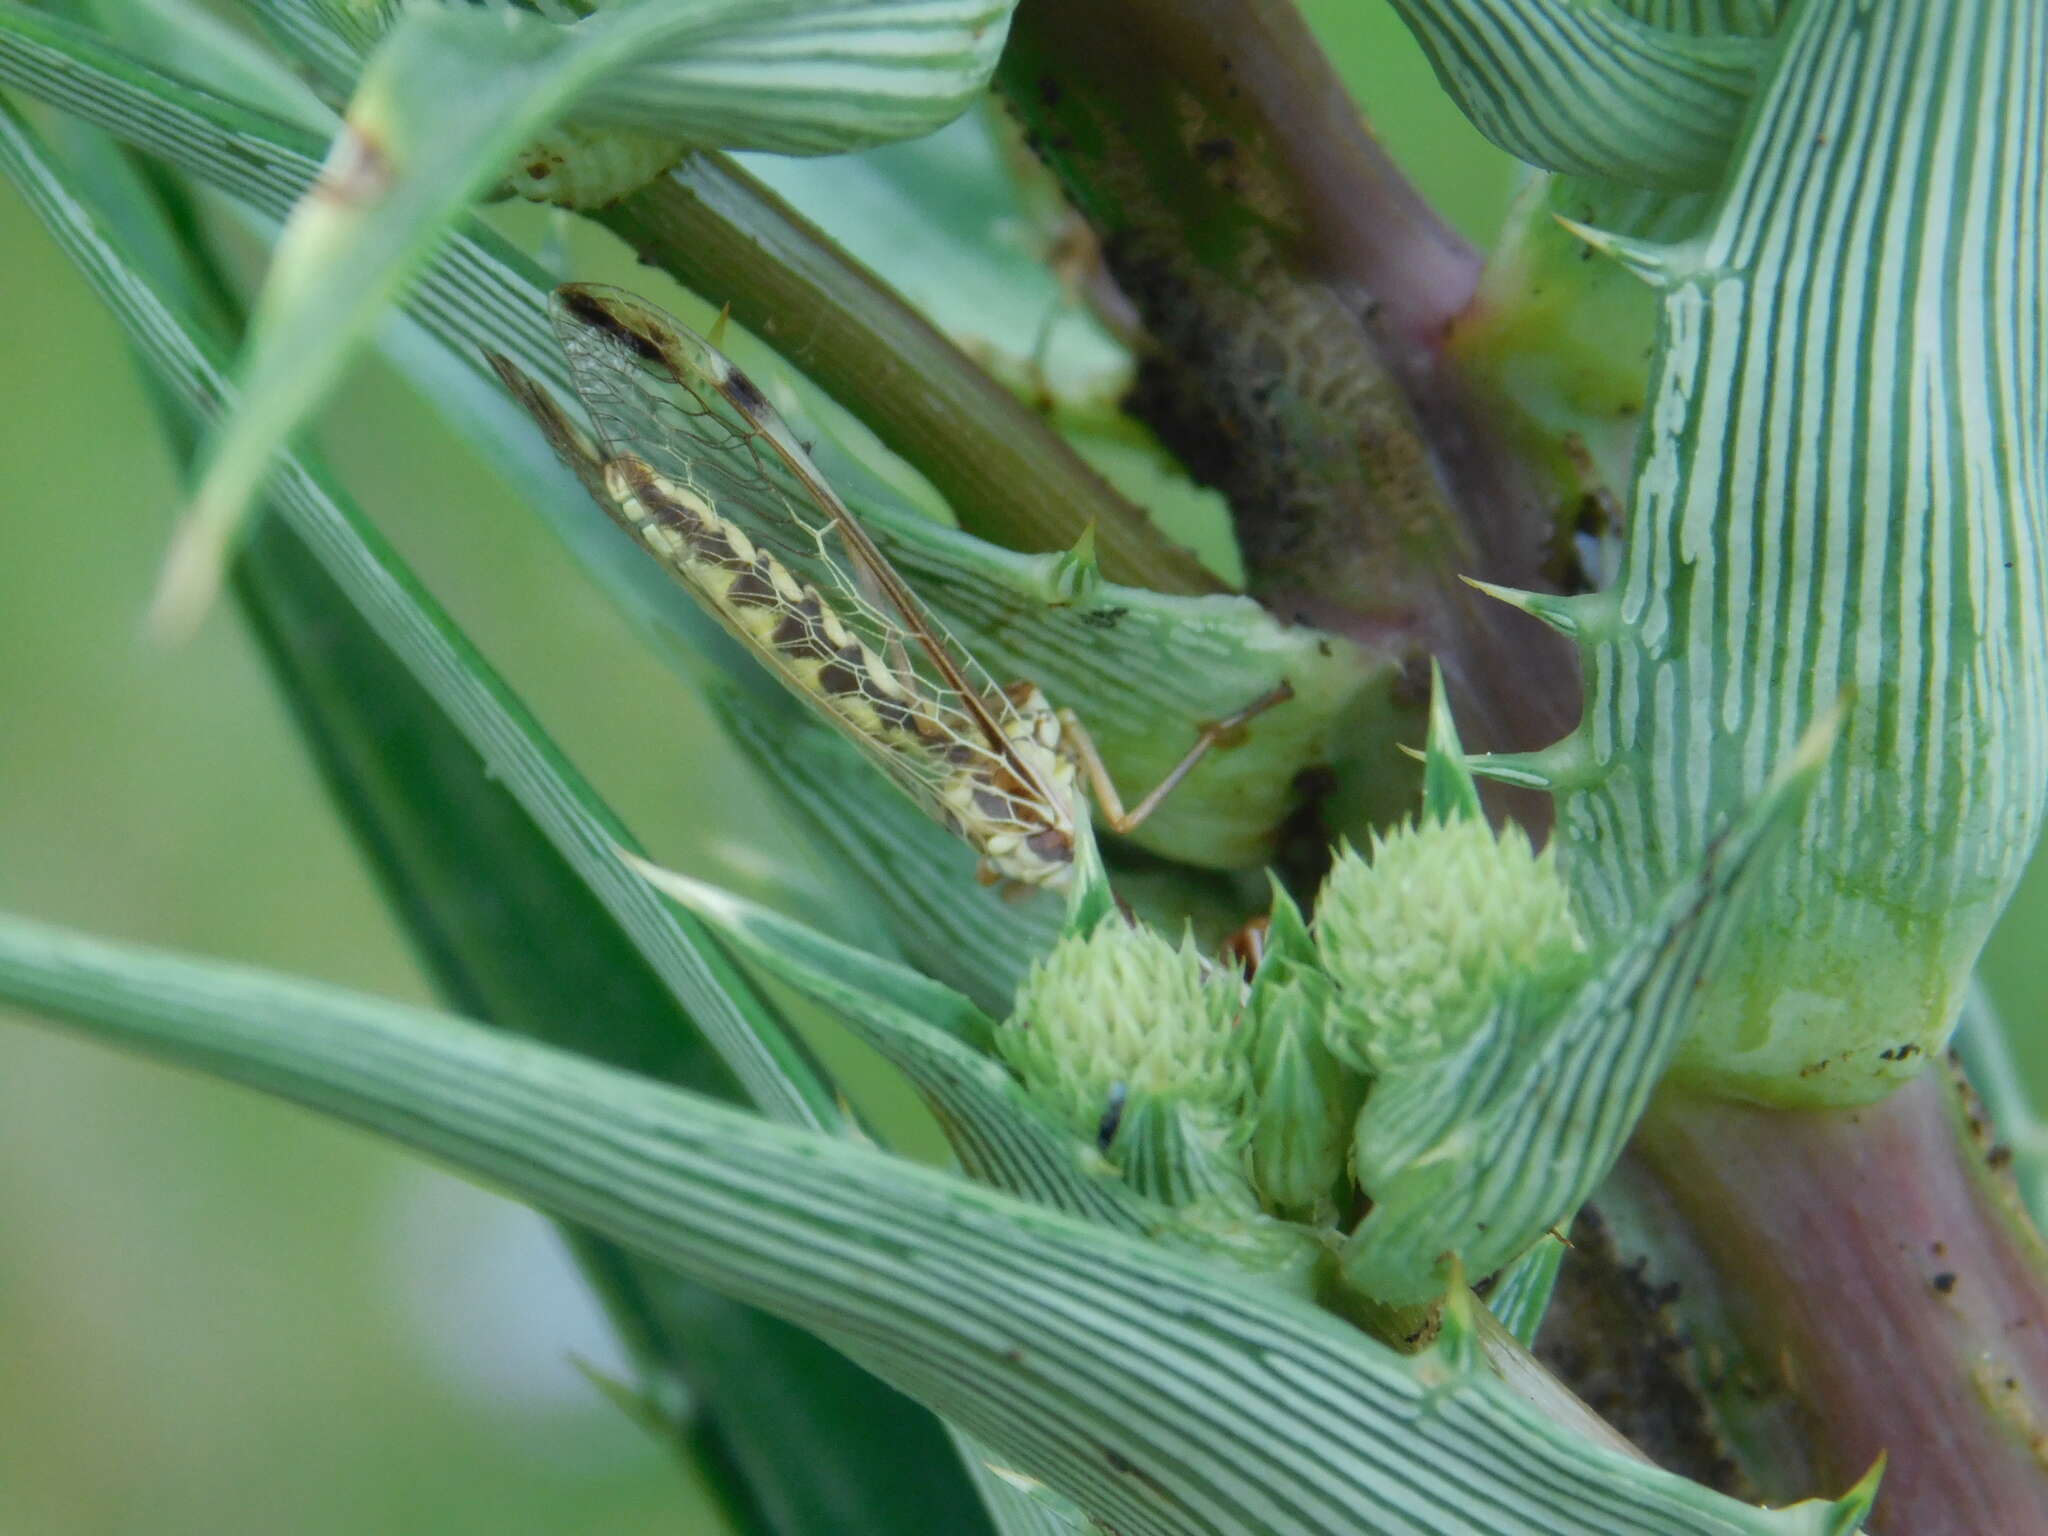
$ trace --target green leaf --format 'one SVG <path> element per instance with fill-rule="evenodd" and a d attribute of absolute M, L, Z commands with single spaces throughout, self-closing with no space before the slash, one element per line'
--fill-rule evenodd
<path fill-rule="evenodd" d="M 1844 1530 L 1843 1506 L 1811 1503 L 1773 1512 L 1744 1505 L 1592 1444 L 1539 1417 L 1501 1381 L 1457 1362 L 1397 1355 L 1320 1310 L 1177 1253 L 847 1142 L 761 1120 L 589 1061 L 432 1013 L 240 968 L 195 962 L 0 919 L 0 997 L 87 1025 L 99 1037 L 267 1090 L 369 1128 L 495 1183 L 696 1279 L 814 1329 L 984 1442 L 1001 1464 L 1045 1483 L 1107 1526 L 1164 1536 L 1246 1529 L 1272 1536 L 1353 1536 L 1361 1529 L 1537 1536 L 1593 1528 L 1608 1536 L 1819 1536 Z"/>
<path fill-rule="evenodd" d="M 1354 785 L 1392 761 L 1394 657 L 1316 628 L 1283 623 L 1251 598 L 1227 595 L 1179 597 L 1104 582 L 1086 597 L 1058 602 L 1063 556 L 1009 552 L 914 515 L 850 466 L 836 478 L 887 557 L 996 678 L 1037 682 L 1055 704 L 1077 712 L 1131 804 L 1176 767 L 1204 724 L 1231 716 L 1286 681 L 1294 696 L 1249 721 L 1237 740 L 1210 753 L 1129 838 L 1145 850 L 1206 869 L 1257 867 L 1270 857 L 1277 828 L 1297 806 L 1296 779 L 1308 768 L 1332 767 Z"/>
<path fill-rule="evenodd" d="M 1558 800 L 1559 854 L 1591 934 L 1623 932 L 1761 790 L 1777 757 L 1820 708 L 1847 689 L 1855 702 L 1799 834 L 1800 848 L 1715 976 L 1672 1072 L 1695 1091 L 1787 1106 L 1856 1105 L 1884 1097 L 1942 1051 L 1978 955 L 2038 840 L 2048 784 L 2048 655 L 2027 620 L 2048 588 L 2048 303 L 2048 188 L 2037 161 L 2048 82 L 2048 11 L 2034 0 L 1793 6 L 1774 45 L 1774 65 L 1713 216 L 1680 242 L 1608 241 L 1651 285 L 1660 319 L 1643 444 L 1629 498 L 1627 557 L 1613 596 L 1616 624 L 1582 645 L 1586 715 L 1567 745 L 1585 770 Z"/>
<path fill-rule="evenodd" d="M 1479 130 L 1500 147 L 1533 165 L 1633 186 L 1675 190 L 1711 188 L 1725 170 L 1767 53 L 1763 43 L 1744 37 L 1690 35 L 1643 24 L 1606 0 L 1392 0 L 1432 63 L 1439 80 Z"/>
<path fill-rule="evenodd" d="M 1525 1346 L 1533 1347 L 1549 1304 L 1568 1243 L 1553 1233 L 1545 1233 L 1526 1252 L 1503 1269 L 1486 1298 L 1489 1310 Z"/>
<path fill-rule="evenodd" d="M 897 1067 L 925 1098 L 969 1176 L 1011 1194 L 1123 1231 L 1146 1234 L 1167 1225 L 1164 1212 L 1125 1188 L 1095 1150 L 1077 1139 L 1031 1100 L 1003 1066 L 989 1055 L 996 1023 L 963 997 L 915 972 L 835 942 L 770 910 L 689 878 L 644 865 L 642 870 L 658 888 L 728 936 L 736 950 L 762 971 L 827 1007 L 867 1044 Z"/>
<path fill-rule="evenodd" d="M 502 175 L 521 146 L 601 87 L 635 116 L 682 91 L 697 103 L 674 126 L 680 139 L 735 146 L 845 148 L 902 131 L 925 132 L 965 107 L 968 85 L 991 70 L 1008 20 L 1006 0 L 951 0 L 935 7 L 903 1 L 630 0 L 567 25 L 514 8 L 410 8 L 378 46 L 311 194 L 296 209 L 280 239 L 237 377 L 241 401 L 209 451 L 202 480 L 173 545 L 155 606 L 156 623 L 173 634 L 190 627 L 209 603 L 226 550 L 279 445 L 299 426 L 466 205 Z M 687 78 L 635 96 L 635 75 L 661 67 L 687 69 Z"/>
<path fill-rule="evenodd" d="M 573 109 L 577 121 L 657 131 L 692 144 L 805 156 L 835 154 L 922 136 L 950 123 L 980 98 L 1007 37 L 1011 0 L 752 0 L 664 45 L 645 49 Z"/>
<path fill-rule="evenodd" d="M 1432 661 L 1432 686 L 1428 736 L 1424 757 L 1423 816 L 1438 821 L 1479 818 L 1485 814 L 1455 726 L 1440 665 Z"/>
<path fill-rule="evenodd" d="M 980 1458 L 971 1458 L 970 1468 L 985 1502 L 995 1516 L 1002 1536 L 1099 1536 L 1099 1530 L 1073 1502 L 1025 1474 Z"/>
<path fill-rule="evenodd" d="M 1773 33 L 1790 0 L 1615 0 L 1618 9 L 1649 26 L 1696 35 L 1731 34 L 1766 38 Z"/>
<path fill-rule="evenodd" d="M 428 691 L 494 775 L 516 796 L 655 969 L 757 1105 L 803 1123 L 831 1125 L 840 1119 L 837 1101 L 805 1056 L 714 944 L 703 943 L 614 856 L 631 838 L 377 535 L 329 486 L 290 461 L 272 488 L 275 504 L 368 623 Z M 136 276 L 16 119 L 9 117 L 0 136 L 0 163 L 108 304 L 174 395 L 202 413 L 215 411 L 226 389 L 218 366 L 180 320 Z"/>
<path fill-rule="evenodd" d="M 322 775 L 431 975 L 452 1007 L 637 1072 L 738 1102 L 742 1088 L 618 924 L 515 797 L 485 773 L 478 755 L 385 642 L 370 630 L 286 519 L 260 525 L 230 573 L 234 591 Z M 808 1335 L 588 1234 L 571 1230 L 566 1237 L 640 1365 L 638 1395 L 659 1431 L 692 1449 L 746 1531 L 792 1535 L 820 1529 L 928 1530 L 935 1510 L 967 1531 L 981 1518 L 952 1448 L 929 1416 Z M 154 241 L 153 282 L 191 286 L 172 248 Z M 126 230 L 141 233 L 159 222 L 131 191 L 119 200 Z M 109 171 L 90 176 L 105 195 L 128 192 Z"/>

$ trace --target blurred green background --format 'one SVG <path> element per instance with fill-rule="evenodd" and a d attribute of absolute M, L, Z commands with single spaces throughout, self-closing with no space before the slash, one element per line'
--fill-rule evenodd
<path fill-rule="evenodd" d="M 575 1364 L 617 1369 L 618 1353 L 544 1222 L 511 1204 L 323 1120 L 11 1020 L 0 1031 L 0 1536 L 95 1532 L 710 1532 L 719 1529 L 692 1475 L 600 1395 Z M 14 297 L 0 313 L 0 501 L 5 521 L 0 564 L 0 906 L 93 931 L 287 969 L 407 999 L 428 997 L 230 614 L 174 653 L 143 645 L 137 627 L 180 488 L 115 328 L 11 192 L 0 191 L 0 261 Z M 717 871 L 780 839 L 772 814 L 688 696 L 481 464 L 445 439 L 392 376 L 365 366 L 326 417 L 321 437 L 359 498 L 653 849 L 676 864 Z M 1483 241 L 1505 205 L 1511 170 L 1456 117 L 1383 7 L 1324 0 L 1309 10 L 1379 131 L 1463 229 Z M 1988 975 L 2011 1016 L 2034 1018 L 2048 989 L 2028 960 L 2048 921 L 2048 885 L 2038 871 L 1994 943 Z"/>

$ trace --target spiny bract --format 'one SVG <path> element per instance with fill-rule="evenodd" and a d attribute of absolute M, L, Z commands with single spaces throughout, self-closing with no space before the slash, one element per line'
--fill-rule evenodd
<path fill-rule="evenodd" d="M 1212 968 L 1185 937 L 1177 948 L 1151 930 L 1110 919 L 1086 935 L 1069 935 L 1034 965 L 1019 988 L 1012 1019 L 997 1033 L 998 1047 L 1031 1091 L 1079 1133 L 1092 1136 L 1124 1100 L 1152 1095 L 1231 1116 L 1245 1095 L 1248 1080 L 1239 1027 L 1243 988 L 1233 973 Z"/>
<path fill-rule="evenodd" d="M 1370 863 L 1348 847 L 1341 851 L 1319 901 L 1314 929 L 1325 968 L 1340 990 L 1338 1004 L 1326 1017 L 1331 1051 L 1352 1067 L 1375 1073 L 1436 1057 L 1456 1048 L 1511 989 L 1530 979 L 1552 984 L 1582 969 L 1585 949 L 1570 913 L 1568 895 L 1548 850 L 1539 855 L 1517 826 L 1498 834 L 1481 818 L 1410 824 L 1374 838 Z"/>

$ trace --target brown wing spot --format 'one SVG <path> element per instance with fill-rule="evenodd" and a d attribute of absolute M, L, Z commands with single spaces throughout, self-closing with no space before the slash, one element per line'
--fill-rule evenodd
<path fill-rule="evenodd" d="M 828 694 L 845 696 L 864 693 L 865 659 L 859 646 L 840 647 L 833 653 L 834 659 L 821 666 L 817 675 L 818 686 Z"/>
<path fill-rule="evenodd" d="M 922 735 L 921 727 L 928 723 L 912 707 L 896 698 L 887 696 L 871 696 L 870 703 L 878 719 L 884 727 L 900 733 Z"/>
<path fill-rule="evenodd" d="M 738 366 L 729 366 L 729 370 L 723 382 L 723 391 L 732 404 L 751 416 L 759 416 L 770 404 L 764 394 Z"/>
<path fill-rule="evenodd" d="M 722 526 L 704 496 L 662 476 L 636 454 L 619 454 L 605 464 L 606 479 L 622 481 L 627 494 L 640 505 L 648 518 L 679 530 L 691 538 L 693 543 L 701 543 L 707 530 L 717 530 Z"/>
<path fill-rule="evenodd" d="M 637 489 L 634 498 L 645 512 L 649 520 L 682 534 L 696 547 L 701 547 L 706 537 L 706 521 L 700 510 L 683 500 L 666 495 L 658 486 L 650 484 Z"/>
<path fill-rule="evenodd" d="M 693 546 L 698 557 L 707 563 L 725 570 L 752 572 L 753 560 L 742 556 L 727 536 L 727 529 L 722 525 L 700 528 L 693 537 Z"/>
<path fill-rule="evenodd" d="M 666 357 L 660 345 L 625 322 L 594 295 L 575 285 L 566 285 L 556 290 L 556 298 L 566 312 L 590 327 L 603 333 L 645 361 L 659 365 L 665 365 Z"/>
<path fill-rule="evenodd" d="M 973 797 L 975 807 L 987 820 L 1000 821 L 1013 817 L 1017 811 L 1015 801 L 1007 794 L 998 789 L 983 785 L 976 788 Z"/>
<path fill-rule="evenodd" d="M 1072 861 L 1074 851 L 1073 838 L 1070 832 L 1062 828 L 1051 827 L 1031 835 L 1026 841 L 1026 845 L 1035 855 L 1051 864 L 1064 865 Z"/>
<path fill-rule="evenodd" d="M 834 653 L 823 637 L 823 603 L 815 592 L 807 592 L 801 601 L 787 611 L 771 636 L 773 644 L 787 653 L 807 659 L 822 661 L 831 659 Z"/>
<path fill-rule="evenodd" d="M 736 605 L 759 607 L 779 607 L 783 603 L 774 583 L 772 562 L 763 556 L 735 578 L 727 590 L 727 599 Z"/>

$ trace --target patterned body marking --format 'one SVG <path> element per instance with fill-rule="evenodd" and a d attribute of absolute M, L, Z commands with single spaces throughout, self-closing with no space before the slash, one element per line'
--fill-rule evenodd
<path fill-rule="evenodd" d="M 943 631 L 867 537 L 766 398 L 737 367 L 675 320 L 617 289 L 574 284 L 558 290 L 551 309 L 577 388 L 597 435 L 594 443 L 535 382 L 504 357 L 490 354 L 492 366 L 603 508 L 687 587 L 717 619 L 929 812 L 980 852 L 987 879 L 1054 887 L 1071 876 L 1075 847 L 1076 769 L 1062 745 L 1062 722 L 1033 684 L 1000 690 Z"/>

